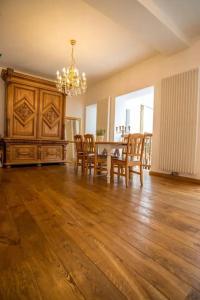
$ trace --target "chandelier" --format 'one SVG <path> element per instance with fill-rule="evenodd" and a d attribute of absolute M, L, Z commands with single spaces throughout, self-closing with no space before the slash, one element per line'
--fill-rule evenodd
<path fill-rule="evenodd" d="M 87 81 L 85 73 L 82 73 L 81 77 L 79 74 L 79 70 L 76 67 L 74 55 L 74 47 L 76 44 L 76 40 L 70 40 L 70 43 L 72 47 L 71 56 L 71 62 L 70 66 L 66 69 L 67 68 L 63 68 L 62 72 L 57 71 L 57 76 L 56 85 L 59 92 L 61 92 L 66 95 L 71 96 L 75 96 L 83 94 L 86 91 L 87 87 Z"/>

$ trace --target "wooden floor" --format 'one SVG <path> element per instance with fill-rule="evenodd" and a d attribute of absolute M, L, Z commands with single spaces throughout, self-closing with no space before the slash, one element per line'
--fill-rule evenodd
<path fill-rule="evenodd" d="M 144 187 L 140 189 L 139 180 L 136 176 L 133 184 L 127 189 L 122 181 L 113 185 L 107 186 L 105 178 L 84 178 L 79 174 L 75 174 L 73 170 L 64 166 L 49 166 L 45 167 L 0 169 L 0 299 L 27 299 L 69 300 L 80 299 L 103 300 L 134 299 L 200 299 L 200 185 L 172 181 L 168 179 L 145 176 Z"/>

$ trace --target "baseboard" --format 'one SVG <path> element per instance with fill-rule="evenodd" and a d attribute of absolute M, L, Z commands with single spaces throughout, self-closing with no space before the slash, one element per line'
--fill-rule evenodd
<path fill-rule="evenodd" d="M 152 171 L 151 172 L 150 170 L 149 175 L 154 176 L 156 176 L 170 179 L 177 180 L 181 181 L 194 183 L 199 184 L 200 184 L 200 179 L 193 178 L 181 176 L 176 176 L 164 173 Z"/>

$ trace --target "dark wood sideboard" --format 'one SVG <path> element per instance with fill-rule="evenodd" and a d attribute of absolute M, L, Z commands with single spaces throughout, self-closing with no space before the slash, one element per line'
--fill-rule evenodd
<path fill-rule="evenodd" d="M 7 166 L 23 164 L 36 164 L 62 162 L 62 163 L 66 162 L 66 150 L 67 142 L 64 138 L 64 125 L 65 103 L 65 97 L 60 93 L 56 89 L 55 83 L 46 80 L 16 72 L 11 69 L 3 69 L 1 75 L 6 84 L 5 111 L 5 137 L 1 139 L 1 145 L 4 149 L 3 162 L 4 166 Z"/>

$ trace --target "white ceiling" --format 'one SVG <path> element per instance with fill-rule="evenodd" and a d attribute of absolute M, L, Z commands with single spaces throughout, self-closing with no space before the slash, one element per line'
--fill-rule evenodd
<path fill-rule="evenodd" d="M 102 79 L 116 72 L 159 53 L 164 54 L 172 53 L 191 45 L 194 41 L 200 37 L 200 0 L 72 0 L 36 0 L 32 1 L 24 0 L 0 0 L 0 52 L 2 56 L 0 60 L 0 66 L 12 67 L 20 71 L 50 78 L 54 78 L 57 69 L 61 69 L 69 64 L 70 46 L 66 43 L 72 38 L 77 39 L 78 43 L 76 49 L 77 64 L 80 70 L 86 72 L 90 82 Z"/>

